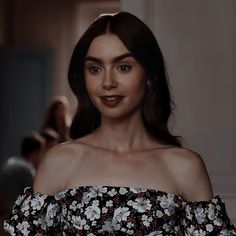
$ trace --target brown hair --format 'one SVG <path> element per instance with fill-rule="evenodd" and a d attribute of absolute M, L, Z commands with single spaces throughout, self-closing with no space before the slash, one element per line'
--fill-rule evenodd
<path fill-rule="evenodd" d="M 71 138 L 75 139 L 83 136 L 91 132 L 100 125 L 100 113 L 92 103 L 89 98 L 86 89 L 85 83 L 84 68 L 85 58 L 90 45 L 95 38 L 108 32 L 115 34 L 124 44 L 134 57 L 143 67 L 151 84 L 150 88 L 146 90 L 142 104 L 142 118 L 145 126 L 150 135 L 164 143 L 181 146 L 181 136 L 174 136 L 169 132 L 168 125 L 169 118 L 173 111 L 175 105 L 170 96 L 169 85 L 164 59 L 155 37 L 149 28 L 140 20 L 135 16 L 126 12 L 120 12 L 112 15 L 110 14 L 103 15 L 94 21 L 80 39 L 74 49 L 70 63 L 68 77 L 70 86 L 78 100 L 78 108 L 71 125 L 70 132 Z"/>

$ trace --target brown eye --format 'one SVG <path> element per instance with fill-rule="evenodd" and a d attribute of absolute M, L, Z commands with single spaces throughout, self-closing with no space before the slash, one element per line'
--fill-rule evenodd
<path fill-rule="evenodd" d="M 96 74 L 100 72 L 101 71 L 100 67 L 96 66 L 91 66 L 87 69 L 93 74 Z"/>
<path fill-rule="evenodd" d="M 132 67 L 129 65 L 123 64 L 119 66 L 118 69 L 119 70 L 123 72 L 127 72 L 131 70 Z"/>

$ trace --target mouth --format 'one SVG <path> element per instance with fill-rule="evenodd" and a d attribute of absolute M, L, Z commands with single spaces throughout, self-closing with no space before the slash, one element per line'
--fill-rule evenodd
<path fill-rule="evenodd" d="M 111 95 L 109 96 L 102 96 L 100 97 L 103 103 L 104 104 L 109 107 L 114 107 L 120 103 L 124 97 L 125 96 L 117 95 Z"/>

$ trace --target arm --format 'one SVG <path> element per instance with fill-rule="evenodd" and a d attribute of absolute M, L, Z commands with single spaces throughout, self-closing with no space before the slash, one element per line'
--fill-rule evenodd
<path fill-rule="evenodd" d="M 199 154 L 187 149 L 179 149 L 175 154 L 176 158 L 172 158 L 174 161 L 172 168 L 173 168 L 175 177 L 178 187 L 180 193 L 186 200 L 195 201 L 199 201 L 203 200 L 207 201 L 213 198 L 213 193 L 211 183 L 204 162 Z"/>

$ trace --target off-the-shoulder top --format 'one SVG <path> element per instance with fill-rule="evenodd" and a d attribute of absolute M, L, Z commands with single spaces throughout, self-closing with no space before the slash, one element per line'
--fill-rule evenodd
<path fill-rule="evenodd" d="M 93 186 L 82 186 L 63 191 L 51 196 L 35 192 L 30 188 L 26 188 L 24 191 L 17 199 L 10 215 L 4 222 L 4 229 L 12 235 L 79 235 L 85 235 L 89 236 L 98 235 L 132 235 L 141 236 L 145 235 L 152 236 L 192 235 L 196 236 L 215 235 L 227 236 L 236 235 L 236 228 L 231 224 L 226 211 L 225 205 L 218 195 L 213 198 L 209 201 L 188 201 L 177 195 L 152 189 L 133 187 Z"/>

